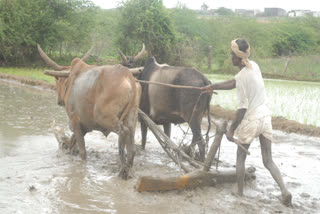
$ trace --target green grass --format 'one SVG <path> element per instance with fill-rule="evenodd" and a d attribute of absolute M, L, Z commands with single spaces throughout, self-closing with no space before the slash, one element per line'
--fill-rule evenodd
<path fill-rule="evenodd" d="M 296 80 L 309 81 L 320 82 L 320 56 L 294 56 L 291 57 L 286 71 L 284 71 L 285 65 L 288 58 L 284 57 L 280 58 L 253 58 L 252 60 L 258 63 L 259 66 L 264 77 L 278 79 Z M 213 64 L 212 70 L 208 71 L 207 65 L 203 65 L 198 68 L 206 74 L 224 74 L 235 75 L 238 71 L 238 69 L 232 65 L 231 58 L 230 59 L 226 59 L 224 64 L 220 69 L 217 65 Z"/>
<path fill-rule="evenodd" d="M 286 71 L 284 73 L 285 64 L 288 58 L 279 58 L 257 59 L 256 61 L 259 65 L 263 74 L 268 74 L 271 76 L 290 79 L 297 80 L 320 81 L 320 56 L 294 56 L 296 57 L 291 57 Z"/>
<path fill-rule="evenodd" d="M 269 79 L 265 78 L 265 86 L 268 99 L 268 105 L 272 111 L 274 116 L 280 116 L 305 124 L 317 126 L 320 126 L 320 102 L 319 104 L 320 96 L 320 83 L 316 82 L 293 81 Z M 227 109 L 236 110 L 238 103 L 236 90 L 228 90 L 224 91 L 217 91 L 219 95 L 213 95 L 211 103 L 213 105 L 219 105 Z M 209 74 L 211 75 L 206 75 L 211 81 L 218 82 L 234 78 L 230 75 Z"/>
<path fill-rule="evenodd" d="M 45 69 L 24 68 L 19 68 L 11 67 L 9 68 L 0 68 L 0 72 L 3 73 L 17 76 L 21 76 L 30 78 L 38 80 L 42 80 L 46 81 L 50 83 L 55 83 L 55 79 L 52 77 L 43 74 L 43 72 Z"/>

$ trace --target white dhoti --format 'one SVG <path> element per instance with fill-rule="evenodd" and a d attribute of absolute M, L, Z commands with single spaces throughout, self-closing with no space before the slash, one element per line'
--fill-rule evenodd
<path fill-rule="evenodd" d="M 250 60 L 251 67 L 244 67 L 235 77 L 238 96 L 239 102 L 238 109 L 246 109 L 246 112 L 241 122 L 235 131 L 235 137 L 244 144 L 249 144 L 257 137 L 261 135 L 272 141 L 272 131 L 271 116 L 272 114 L 268 107 L 264 84 L 259 66 L 254 62 Z"/>
<path fill-rule="evenodd" d="M 250 120 L 246 119 L 243 119 L 235 131 L 235 137 L 244 144 L 249 144 L 257 137 L 261 135 L 262 135 L 271 141 L 272 141 L 272 129 L 271 116 L 267 116 L 257 119 Z"/>

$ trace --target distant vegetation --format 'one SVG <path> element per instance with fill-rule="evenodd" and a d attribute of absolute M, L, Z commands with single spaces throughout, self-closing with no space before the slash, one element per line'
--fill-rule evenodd
<path fill-rule="evenodd" d="M 230 60 L 230 40 L 239 37 L 247 38 L 252 47 L 252 59 L 258 61 L 263 67 L 264 73 L 274 73 L 284 75 L 299 76 L 303 79 L 313 79 L 320 80 L 319 54 L 320 50 L 320 18 L 311 17 L 295 18 L 253 18 L 236 16 L 225 9 L 220 11 L 222 16 L 200 16 L 197 12 L 180 5 L 173 9 L 168 9 L 164 7 L 161 0 L 127 0 L 122 2 L 121 7 L 113 10 L 103 10 L 97 7 L 89 0 L 71 0 L 67 1 L 55 0 L 0 0 L 0 65 L 5 66 L 37 66 L 41 65 L 36 48 L 37 42 L 53 58 L 62 64 L 70 64 L 71 59 L 82 55 L 95 43 L 94 55 L 88 63 L 103 64 L 114 64 L 120 62 L 118 51 L 119 47 L 127 55 L 133 55 L 139 51 L 143 42 L 150 55 L 156 56 L 159 62 L 180 66 L 194 66 L 204 71 L 210 72 L 214 71 L 224 72 L 233 70 Z M 208 46 L 212 46 L 212 69 L 208 71 Z M 283 69 L 288 61 L 288 70 Z"/>

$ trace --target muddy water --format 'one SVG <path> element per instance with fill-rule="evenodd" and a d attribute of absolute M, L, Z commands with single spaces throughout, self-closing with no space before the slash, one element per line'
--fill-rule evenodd
<path fill-rule="evenodd" d="M 135 177 L 127 182 L 117 178 L 118 171 L 117 136 L 112 134 L 107 139 L 98 132 L 92 132 L 86 136 L 86 146 L 88 153 L 88 160 L 84 162 L 76 157 L 62 155 L 57 151 L 58 146 L 49 124 L 55 119 L 56 123 L 61 126 L 66 126 L 67 122 L 64 110 L 56 105 L 56 98 L 54 93 L 11 83 L 0 81 L 0 213 L 236 213 L 320 213 L 320 154 L 320 139 L 303 136 L 290 135 L 275 131 L 273 148 L 274 158 L 283 174 L 285 182 L 292 193 L 294 207 L 290 209 L 283 206 L 279 201 L 280 191 L 267 171 L 262 164 L 259 143 L 255 141 L 250 148 L 251 154 L 247 159 L 247 166 L 256 166 L 257 180 L 246 183 L 245 198 L 239 198 L 231 194 L 233 185 L 226 184 L 216 187 L 200 188 L 193 190 L 175 191 L 163 193 L 139 193 L 133 189 L 139 175 L 170 176 L 183 174 L 167 157 L 151 134 L 147 146 L 147 152 L 138 151 L 134 165 Z M 234 166 L 236 146 L 223 139 L 220 158 L 225 164 L 220 164 L 220 170 Z M 174 142 L 182 142 L 183 134 L 179 126 L 174 126 L 173 136 Z M 136 143 L 141 140 L 139 129 L 136 135 Z M 192 137 L 188 135 L 185 141 Z"/>

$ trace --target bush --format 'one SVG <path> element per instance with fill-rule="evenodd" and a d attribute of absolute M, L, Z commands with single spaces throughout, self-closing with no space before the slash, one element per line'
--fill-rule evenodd
<path fill-rule="evenodd" d="M 275 40 L 273 42 L 272 46 L 273 50 L 272 51 L 273 55 L 278 56 L 301 55 L 309 54 L 314 52 L 314 51 L 317 46 L 316 36 L 314 32 L 310 28 L 306 27 L 293 25 L 288 25 L 290 26 L 285 26 L 278 30 L 276 34 Z"/>

